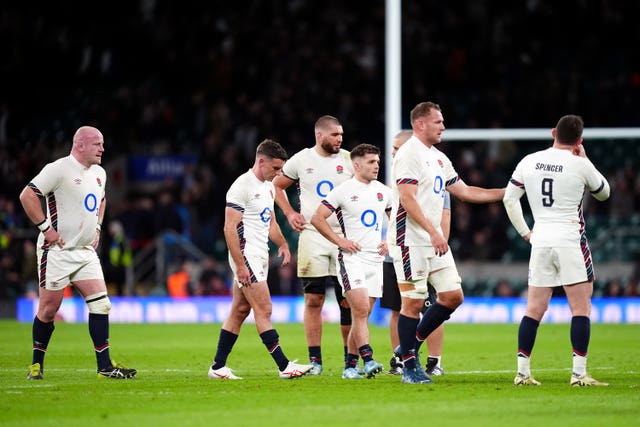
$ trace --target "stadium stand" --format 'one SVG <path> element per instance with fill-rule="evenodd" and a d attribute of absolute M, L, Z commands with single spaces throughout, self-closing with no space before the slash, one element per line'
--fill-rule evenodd
<path fill-rule="evenodd" d="M 159 190 L 171 193 L 183 225 L 177 232 L 204 253 L 224 262 L 226 256 L 221 231 L 224 192 L 232 180 L 249 167 L 255 146 L 263 137 L 275 137 L 291 154 L 310 143 L 314 118 L 323 113 L 337 115 L 344 124 L 347 149 L 362 141 L 384 146 L 384 1 L 375 1 L 363 8 L 351 2 L 329 2 L 319 10 L 311 1 L 255 1 L 241 8 L 229 2 L 195 3 L 174 1 L 106 3 L 90 11 L 74 4 L 44 2 L 36 9 L 15 2 L 3 8 L 0 21 L 0 43 L 3 54 L 0 97 L 0 249 L 2 298 L 14 298 L 29 292 L 23 242 L 34 237 L 34 229 L 16 204 L 19 191 L 42 165 L 68 150 L 72 131 L 85 122 L 105 130 L 110 196 L 107 220 L 120 220 L 136 254 L 153 247 L 157 237 L 168 230 L 156 228 Z M 423 98 L 440 102 L 450 128 L 551 127 L 560 115 L 570 112 L 583 115 L 587 126 L 640 126 L 640 69 L 632 40 L 640 39 L 640 28 L 632 21 L 639 15 L 640 2 L 539 1 L 498 3 L 484 0 L 475 2 L 406 2 L 403 12 L 403 112 Z M 595 261 L 599 264 L 613 261 L 636 262 L 640 256 L 640 180 L 634 170 L 640 162 L 640 144 L 635 140 L 585 141 L 591 159 L 607 173 L 613 187 L 612 200 L 599 206 L 587 203 L 585 209 Z M 466 206 L 454 201 L 451 245 L 459 260 L 510 263 L 527 259 L 527 245 L 486 206 Z M 444 143 L 443 147 L 466 182 L 489 187 L 505 184 L 517 158 L 550 142 L 493 141 Z M 191 155 L 198 160 L 179 175 L 150 184 L 131 180 L 129 166 L 132 156 Z M 491 294 L 494 283 L 465 277 L 468 290 L 477 295 Z M 578 34 L 585 40 L 570 51 L 558 45 L 558 38 L 568 34 Z M 283 230 L 295 241 L 292 231 L 283 223 Z M 513 289 L 519 289 L 521 279 L 514 278 Z M 600 52 L 599 61 L 593 61 L 593 52 Z"/>

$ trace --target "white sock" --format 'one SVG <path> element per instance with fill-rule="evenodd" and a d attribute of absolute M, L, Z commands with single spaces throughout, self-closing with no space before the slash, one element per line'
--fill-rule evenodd
<path fill-rule="evenodd" d="M 433 358 L 437 359 L 437 363 L 436 366 L 441 368 L 441 357 L 440 355 L 438 356 L 429 355 L 428 358 Z"/>
<path fill-rule="evenodd" d="M 520 374 L 526 377 L 527 377 L 531 376 L 530 367 L 530 358 L 528 357 L 524 357 L 519 356 L 517 357 L 518 373 Z"/>
<path fill-rule="evenodd" d="M 574 353 L 573 356 L 573 373 L 579 376 L 583 376 L 586 375 L 586 369 L 587 357 L 585 356 L 580 356 Z"/>

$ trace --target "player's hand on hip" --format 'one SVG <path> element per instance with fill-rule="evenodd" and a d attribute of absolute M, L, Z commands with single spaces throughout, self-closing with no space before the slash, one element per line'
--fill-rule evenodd
<path fill-rule="evenodd" d="M 96 230 L 96 235 L 92 243 L 92 247 L 96 250 L 98 249 L 100 238 L 100 232 Z"/>
<path fill-rule="evenodd" d="M 342 238 L 339 243 L 339 248 L 344 251 L 351 254 L 358 252 L 361 248 L 359 244 L 348 239 L 344 238 Z"/>
<path fill-rule="evenodd" d="M 381 241 L 380 244 L 379 243 L 377 247 L 379 250 L 379 254 L 381 255 L 385 255 L 389 253 L 387 243 L 386 241 Z"/>
<path fill-rule="evenodd" d="M 51 228 L 45 233 L 44 234 L 45 240 L 49 243 L 53 245 L 57 245 L 61 248 L 65 245 L 63 240 L 57 231 L 53 227 L 49 227 Z"/>

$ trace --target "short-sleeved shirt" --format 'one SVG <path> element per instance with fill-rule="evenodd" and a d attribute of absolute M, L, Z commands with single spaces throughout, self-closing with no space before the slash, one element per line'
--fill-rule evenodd
<path fill-rule="evenodd" d="M 584 236 L 585 226 L 582 211 L 582 201 L 585 189 L 593 193 L 599 192 L 606 184 L 606 180 L 590 161 L 586 158 L 574 155 L 571 151 L 551 147 L 524 157 L 517 165 L 507 188 L 505 198 L 520 198 L 525 191 L 535 222 L 530 241 L 533 247 L 568 247 L 578 245 Z"/>
<path fill-rule="evenodd" d="M 57 230 L 65 244 L 63 249 L 56 245 L 52 245 L 47 249 L 56 251 L 81 247 L 90 247 L 95 238 L 100 205 L 105 196 L 106 180 L 105 170 L 100 165 L 92 165 L 88 168 L 69 155 L 46 165 L 37 176 L 32 179 L 29 185 L 39 196 L 46 198 L 48 214 L 53 227 Z M 37 244 L 41 248 L 45 243 L 44 234 L 40 233 Z"/>
<path fill-rule="evenodd" d="M 283 167 L 283 175 L 297 182 L 300 201 L 300 212 L 307 221 L 305 229 L 315 231 L 315 228 L 311 225 L 310 220 L 322 199 L 327 196 L 332 189 L 353 176 L 353 168 L 349 152 L 342 149 L 338 153 L 327 156 L 321 156 L 313 147 L 303 149 L 290 158 Z M 340 232 L 340 227 L 334 215 L 326 219 L 335 232 Z"/>
<path fill-rule="evenodd" d="M 335 212 L 343 234 L 346 238 L 359 244 L 361 248 L 360 254 L 374 261 L 383 261 L 383 256 L 379 254 L 378 246 L 382 240 L 383 219 L 391 208 L 390 189 L 378 181 L 372 181 L 368 184 L 353 178 L 341 184 L 329 193 L 322 203 L 333 212 Z"/>
<path fill-rule="evenodd" d="M 274 207 L 274 187 L 271 181 L 260 181 L 250 169 L 234 181 L 226 195 L 226 206 L 242 212 L 242 220 L 237 227 L 241 250 L 245 254 L 252 254 L 265 256 L 268 252 L 269 229 Z"/>
<path fill-rule="evenodd" d="M 455 183 L 458 179 L 458 175 L 447 156 L 434 147 L 427 147 L 413 135 L 397 152 L 392 165 L 393 191 L 393 206 L 387 240 L 390 245 L 403 246 L 431 246 L 430 236 L 422 227 L 409 216 L 400 202 L 397 184 L 409 184 L 417 186 L 416 200 L 426 216 L 436 228 L 440 226 L 445 194 L 445 187 Z"/>

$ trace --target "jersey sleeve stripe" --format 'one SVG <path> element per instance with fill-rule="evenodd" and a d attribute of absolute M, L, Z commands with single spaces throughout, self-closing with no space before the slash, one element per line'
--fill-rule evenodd
<path fill-rule="evenodd" d="M 456 176 L 455 177 L 447 181 L 446 180 L 445 187 L 446 187 L 451 185 L 455 183 L 460 179 L 458 178 L 460 177 Z"/>
<path fill-rule="evenodd" d="M 241 206 L 237 204 L 229 202 L 228 203 L 227 201 L 226 206 L 236 210 L 240 212 L 244 213 L 245 209 Z"/>
<path fill-rule="evenodd" d="M 510 181 L 510 183 L 517 187 L 523 189 L 524 191 L 524 185 L 525 184 L 521 183 L 513 178 L 511 178 Z"/>
<path fill-rule="evenodd" d="M 398 185 L 403 184 L 418 185 L 418 180 L 410 178 L 400 178 L 396 180 L 396 184 Z"/>
<path fill-rule="evenodd" d="M 28 187 L 32 189 L 36 195 L 40 198 L 44 198 L 44 196 L 43 194 L 37 186 L 31 182 L 28 185 Z"/>
<path fill-rule="evenodd" d="M 600 192 L 604 188 L 605 184 L 604 180 L 603 182 L 602 180 L 601 183 L 599 187 L 595 190 L 591 191 L 592 194 L 596 194 Z"/>
<path fill-rule="evenodd" d="M 321 201 L 322 205 L 323 205 L 333 212 L 337 209 L 332 205 L 325 199 L 324 199 Z"/>

